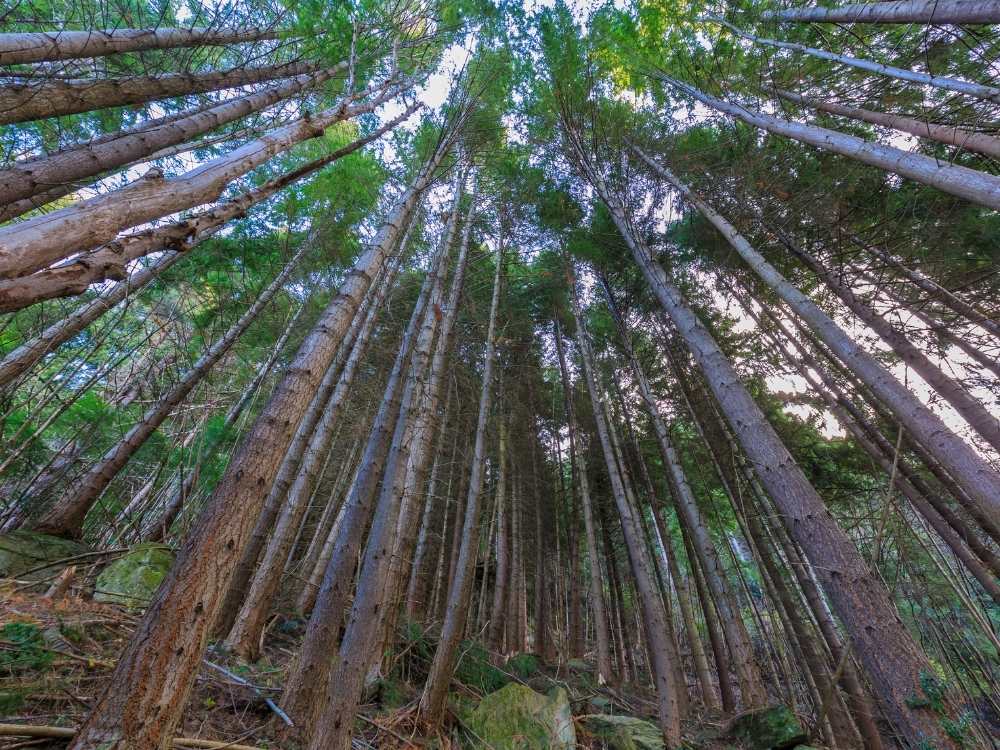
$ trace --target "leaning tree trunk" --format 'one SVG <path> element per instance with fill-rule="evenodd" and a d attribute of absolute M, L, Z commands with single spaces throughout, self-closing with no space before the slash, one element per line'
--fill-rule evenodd
<path fill-rule="evenodd" d="M 7 205 L 65 185 L 66 194 L 78 189 L 80 181 L 124 166 L 159 153 L 162 149 L 191 141 L 205 133 L 252 114 L 310 88 L 319 86 L 346 67 L 346 62 L 312 74 L 305 73 L 255 93 L 229 100 L 208 108 L 200 107 L 189 112 L 185 117 L 173 118 L 163 123 L 155 121 L 147 127 L 106 139 L 17 162 L 0 172 L 0 204 Z"/>
<path fill-rule="evenodd" d="M 891 66 L 864 59 L 835 54 L 819 48 L 808 47 L 804 45 L 759 37 L 743 31 L 722 19 L 712 16 L 709 20 L 724 26 L 737 35 L 755 43 L 800 52 L 810 56 L 863 70 L 884 76 L 917 84 L 954 92 L 995 103 L 1000 103 L 1000 88 L 947 77 L 928 74 Z"/>
<path fill-rule="evenodd" d="M 85 200 L 41 216 L 0 229 L 0 279 L 25 275 L 78 252 L 84 252 L 115 239 L 119 231 L 195 206 L 214 201 L 232 181 L 299 143 L 320 136 L 333 124 L 373 110 L 400 92 L 392 88 L 363 104 L 349 106 L 350 99 L 345 99 L 337 106 L 315 115 L 298 119 L 178 177 L 166 178 L 153 169 L 141 179 L 121 189 Z"/>
<path fill-rule="evenodd" d="M 0 34 L 0 66 L 81 58 L 90 58 L 122 53 L 150 50 L 238 44 L 279 39 L 282 32 L 276 29 L 250 28 L 246 29 L 193 27 L 189 28 L 117 29 L 109 31 L 90 30 L 82 31 L 63 30 L 48 32 L 16 32 Z"/>
<path fill-rule="evenodd" d="M 6 354 L 0 361 L 0 389 L 4 389 L 17 378 L 32 367 L 46 355 L 74 336 L 129 296 L 133 296 L 181 258 L 183 253 L 168 251 L 150 265 L 136 270 L 126 279 L 116 284 L 93 300 L 81 306 L 65 317 L 49 326 L 36 336 Z"/>
<path fill-rule="evenodd" d="M 1000 138 L 951 125 L 938 124 L 909 117 L 843 105 L 835 102 L 809 98 L 786 90 L 774 89 L 775 93 L 781 98 L 809 108 L 889 128 L 916 136 L 1000 159 Z"/>
<path fill-rule="evenodd" d="M 790 531 L 807 552 L 837 612 L 846 627 L 889 716 L 902 736 L 915 745 L 929 740 L 952 750 L 956 743 L 942 730 L 936 711 L 915 705 L 912 696 L 922 694 L 921 683 L 932 670 L 927 658 L 902 623 L 883 584 L 870 571 L 856 548 L 826 509 L 823 502 L 739 378 L 733 366 L 673 284 L 634 235 L 623 204 L 612 195 L 602 177 L 591 169 L 587 155 L 574 137 L 575 156 L 606 206 L 648 284 L 689 348 L 750 461 L 757 467 L 762 483 L 777 504 Z"/>
<path fill-rule="evenodd" d="M 296 451 L 289 449 L 289 456 L 301 460 L 288 461 L 289 468 L 296 467 L 294 479 L 290 487 L 279 478 L 273 487 L 275 505 L 283 504 L 267 545 L 257 565 L 255 574 L 247 587 L 232 586 L 229 597 L 238 597 L 241 607 L 225 640 L 225 645 L 248 663 L 258 661 L 265 627 L 280 586 L 285 566 L 299 527 L 305 515 L 316 484 L 319 480 L 323 463 L 333 441 L 343 408 L 352 390 L 358 368 L 367 349 L 374 321 L 390 281 L 387 277 L 356 335 L 350 352 L 332 392 L 327 399 L 317 398 L 316 419 L 303 421 L 299 432 L 308 439 Z M 308 430 L 303 430 L 307 422 L 311 422 Z"/>
<path fill-rule="evenodd" d="M 677 661 L 676 649 L 668 630 L 664 609 L 655 585 L 652 565 L 635 515 L 636 511 L 628 500 L 611 441 L 604 402 L 600 395 L 594 371 L 593 355 L 576 296 L 575 280 L 570 279 L 572 301 L 577 330 L 577 341 L 585 379 L 593 408 L 595 422 L 625 539 L 645 625 L 651 660 L 650 666 L 656 689 L 659 724 L 665 736 L 668 748 L 679 747 L 681 742 L 681 708 L 678 693 L 684 687 L 676 683 L 672 665 Z"/>
<path fill-rule="evenodd" d="M 133 427 L 74 485 L 60 502 L 33 525 L 35 531 L 56 536 L 77 537 L 81 535 L 87 513 L 130 459 L 156 431 L 172 412 L 191 392 L 250 326 L 288 279 L 310 247 L 307 242 L 303 245 L 253 304 L 225 334 L 210 347 L 182 377 L 143 416 L 142 420 Z"/>
<path fill-rule="evenodd" d="M 283 731 L 307 739 L 319 709 L 326 701 L 325 691 L 333 665 L 329 654 L 335 652 L 343 613 L 354 583 L 354 573 L 358 555 L 364 540 L 364 531 L 372 519 L 378 486 L 390 455 L 394 426 L 398 420 L 408 368 L 420 326 L 428 309 L 439 265 L 447 254 L 441 253 L 426 277 L 404 334 L 385 388 L 385 394 L 369 434 L 359 467 L 336 524 L 337 537 L 312 610 L 298 657 L 288 675 L 281 705 L 297 726 Z"/>
<path fill-rule="evenodd" d="M 429 726 L 438 727 L 442 721 L 449 687 L 459 656 L 459 647 L 468 617 L 475 579 L 475 567 L 479 543 L 480 503 L 484 478 L 486 427 L 491 408 L 495 359 L 495 336 L 503 266 L 504 250 L 502 242 L 497 249 L 496 265 L 486 341 L 475 440 L 455 573 L 452 579 L 438 646 L 431 664 L 417 711 Z"/>
<path fill-rule="evenodd" d="M 421 194 L 432 182 L 451 142 L 445 139 L 430 157 L 346 278 L 339 291 L 301 345 L 285 376 L 231 461 L 175 563 L 123 653 L 105 689 L 70 745 L 71 750 L 123 750 L 127 747 L 168 748 L 201 661 L 211 625 L 263 498 L 261 488 L 270 486 L 293 434 L 369 285 L 386 260 L 412 215 Z"/>
<path fill-rule="evenodd" d="M 501 421 L 498 430 L 499 435 L 498 466 L 498 479 L 496 485 L 495 508 L 496 519 L 495 546 L 496 565 L 494 575 L 493 595 L 488 624 L 487 639 L 488 648 L 503 655 L 505 643 L 504 637 L 508 619 L 504 612 L 507 601 L 510 582 L 510 556 L 507 483 L 509 462 L 507 456 L 507 431 L 505 422 Z M 487 544 L 494 540 L 487 539 Z"/>
<path fill-rule="evenodd" d="M 761 17 L 769 20 L 805 22 L 847 23 L 917 24 L 987 24 L 1000 22 L 1000 5 L 994 0 L 900 0 L 868 3 L 859 3 L 828 7 L 800 7 L 779 11 L 765 11 Z"/>
<path fill-rule="evenodd" d="M 633 351 L 622 321 L 613 313 L 618 323 L 620 336 L 642 400 L 654 430 L 663 463 L 666 468 L 679 516 L 683 522 L 681 529 L 689 535 L 717 609 L 732 658 L 731 664 L 740 682 L 741 696 L 747 708 L 762 705 L 767 699 L 748 634 L 741 620 L 736 598 L 726 583 L 725 573 L 683 468 L 680 457 L 670 438 L 666 423 L 659 411 L 658 402 Z"/>
<path fill-rule="evenodd" d="M 135 105 L 166 98 L 184 96 L 238 87 L 317 72 L 314 63 L 288 63 L 257 68 L 240 68 L 219 72 L 197 73 L 168 73 L 157 76 L 138 76 L 115 79 L 48 80 L 38 83 L 6 84 L 0 92 L 0 125 L 57 117 L 102 109 Z"/>
<path fill-rule="evenodd" d="M 368 135 L 358 139 L 326 155 L 312 160 L 216 207 L 182 220 L 152 229 L 119 236 L 109 243 L 77 259 L 24 276 L 0 281 L 0 312 L 13 311 L 44 300 L 83 293 L 91 285 L 109 278 L 124 278 L 129 263 L 155 253 L 165 251 L 186 252 L 223 228 L 229 221 L 245 215 L 250 208 L 272 197 L 282 189 L 376 140 L 407 118 L 422 105 L 415 104 Z"/>
<path fill-rule="evenodd" d="M 763 130 L 788 137 L 823 150 L 829 151 L 936 188 L 952 195 L 992 209 L 1000 209 L 1000 177 L 958 165 L 951 164 L 935 158 L 885 145 L 866 141 L 858 137 L 822 127 L 786 120 L 740 106 L 706 94 L 685 83 L 657 74 L 665 82 L 706 105 Z M 996 100 L 1000 103 L 1000 89 Z"/>
<path fill-rule="evenodd" d="M 359 568 L 358 584 L 335 666 L 330 670 L 326 690 L 322 690 L 322 683 L 315 685 L 308 734 L 310 750 L 350 750 L 355 718 L 367 674 L 373 660 L 384 620 L 390 604 L 385 598 L 392 588 L 388 584 L 410 457 L 415 446 L 412 439 L 424 383 L 428 375 L 434 340 L 438 329 L 443 287 L 450 247 L 444 244 L 439 251 L 442 257 L 434 275 L 430 297 L 416 341 L 382 480 L 382 485 L 371 522 L 368 539 Z"/>
<path fill-rule="evenodd" d="M 719 231 L 750 267 L 871 390 L 892 412 L 906 429 L 939 460 L 952 475 L 981 506 L 984 512 L 1000 513 L 1000 477 L 978 453 L 945 425 L 944 421 L 926 406 L 871 355 L 854 342 L 839 325 L 785 278 L 720 215 L 668 170 L 657 164 L 634 145 L 633 150 L 661 176 L 677 188 Z M 1000 451 L 1000 422 L 986 412 L 983 406 L 937 369 L 927 358 L 867 307 L 861 304 L 815 260 L 797 248 L 795 254 L 804 259 L 844 302 L 911 364 L 995 447 Z"/>

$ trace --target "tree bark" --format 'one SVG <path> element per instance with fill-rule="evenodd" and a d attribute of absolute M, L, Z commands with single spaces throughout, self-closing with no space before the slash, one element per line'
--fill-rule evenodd
<path fill-rule="evenodd" d="M 886 591 L 841 529 L 743 385 L 731 363 L 663 271 L 634 236 L 622 203 L 613 197 L 602 177 L 590 168 L 590 163 L 575 134 L 569 134 L 578 164 L 597 191 L 655 296 L 686 342 L 748 458 L 756 466 L 762 483 L 777 504 L 791 534 L 802 544 L 845 625 L 891 720 L 903 737 L 915 745 L 928 740 L 953 750 L 956 744 L 943 732 L 935 712 L 910 705 L 912 695 L 920 695 L 922 675 L 931 674 L 929 662 L 900 620 Z"/>
<path fill-rule="evenodd" d="M 821 309 L 786 279 L 720 215 L 669 171 L 654 162 L 634 145 L 633 150 L 661 176 L 677 188 L 719 231 L 756 274 L 787 303 L 790 307 L 872 391 L 893 413 L 904 427 L 936 457 L 962 486 L 981 506 L 984 512 L 1000 513 L 1000 476 L 964 441 L 871 355 L 859 346 Z M 982 405 L 942 373 L 918 350 L 869 308 L 859 303 L 854 296 L 814 259 L 798 248 L 792 251 L 807 263 L 833 291 L 945 397 L 995 447 L 1000 451 L 1000 421 L 988 413 Z"/>
<path fill-rule="evenodd" d="M 150 123 L 149 127 L 122 134 L 116 138 L 105 139 L 18 162 L 0 172 L 0 204 L 10 204 L 65 185 L 68 193 L 76 189 L 77 182 L 118 168 L 158 153 L 165 148 L 191 141 L 205 133 L 264 109 L 310 88 L 319 86 L 347 67 L 345 62 L 329 69 L 310 74 L 304 73 L 255 93 L 229 100 L 208 108 L 201 107 L 191 110 L 183 117 Z"/>
<path fill-rule="evenodd" d="M 4 66 L 79 58 L 87 58 L 147 50 L 195 47 L 206 45 L 227 45 L 279 39 L 282 33 L 279 29 L 249 28 L 244 29 L 194 27 L 190 28 L 116 29 L 109 31 L 88 30 L 84 31 L 20 32 L 0 34 L 0 64 Z"/>
<path fill-rule="evenodd" d="M 409 392 L 411 360 L 424 319 L 435 300 L 434 289 L 444 254 L 437 256 L 432 269 L 426 276 L 406 329 L 384 392 L 384 397 L 370 431 L 358 470 L 335 527 L 337 535 L 308 623 L 300 652 L 288 676 L 281 704 L 297 726 L 282 731 L 308 740 L 319 712 L 327 701 L 326 686 L 334 668 L 330 656 L 335 650 L 344 610 L 353 586 L 356 561 L 364 540 L 364 532 L 374 514 L 379 479 L 385 475 L 384 491 L 392 491 L 396 473 L 389 461 L 398 458 L 402 434 L 396 435 L 405 391 Z M 422 372 L 411 376 L 421 377 Z"/>
<path fill-rule="evenodd" d="M 994 209 L 1000 208 L 1000 177 L 958 165 L 949 164 L 933 157 L 909 152 L 890 146 L 869 142 L 857 137 L 822 127 L 786 120 L 742 107 L 706 94 L 685 83 L 657 74 L 660 79 L 706 105 L 766 131 L 791 138 L 798 141 L 925 184 L 968 201 Z M 995 100 L 1000 104 L 1000 89 Z"/>
<path fill-rule="evenodd" d="M 287 63 L 257 68 L 239 68 L 219 72 L 195 73 L 165 73 L 158 76 L 138 76 L 113 79 L 47 80 L 42 82 L 20 83 L 6 83 L 0 94 L 0 125 L 58 117 L 101 109 L 135 105 L 157 100 L 241 87 L 253 84 L 315 73 L 315 65 L 311 63 Z"/>
<path fill-rule="evenodd" d="M 809 108 L 885 127 L 916 136 L 1000 159 L 1000 138 L 951 125 L 938 124 L 909 117 L 843 105 L 835 102 L 809 98 L 786 90 L 774 89 L 775 93 L 781 98 Z"/>
<path fill-rule="evenodd" d="M 508 470 L 506 424 L 501 420 L 498 430 L 499 434 L 497 467 L 498 474 L 495 499 L 496 527 L 494 539 L 487 542 L 494 541 L 496 561 L 492 601 L 490 612 L 487 640 L 490 648 L 497 653 L 503 654 L 505 645 L 505 627 L 509 619 L 505 612 L 510 581 L 510 548 L 508 526 L 507 497 L 508 493 L 507 484 Z"/>
<path fill-rule="evenodd" d="M 486 341 L 475 440 L 459 548 L 437 650 L 432 661 L 418 707 L 421 718 L 431 727 L 438 727 L 442 721 L 449 686 L 459 657 L 458 648 L 465 629 L 473 591 L 476 559 L 479 543 L 479 520 L 485 458 L 486 426 L 491 408 L 496 347 L 496 326 L 504 259 L 504 247 L 501 240 L 496 255 L 496 265 Z"/>
<path fill-rule="evenodd" d="M 212 622 L 264 497 L 261 488 L 271 484 L 296 428 L 372 280 L 386 260 L 411 217 L 421 194 L 430 184 L 451 143 L 447 139 L 440 144 L 397 203 L 299 349 L 284 378 L 234 456 L 175 563 L 123 653 L 110 680 L 70 746 L 72 750 L 121 750 L 138 747 L 166 750 L 184 708 L 205 648 Z"/>
<path fill-rule="evenodd" d="M 740 37 L 758 44 L 801 52 L 807 55 L 892 78 L 917 84 L 954 92 L 995 103 L 1000 103 L 1000 88 L 952 78 L 913 71 L 867 60 L 832 53 L 822 49 L 810 47 L 800 44 L 763 38 L 747 33 L 718 17 L 707 19 L 724 26 Z"/>
<path fill-rule="evenodd" d="M 0 228 L 0 279 L 25 275 L 78 252 L 84 252 L 115 239 L 119 231 L 189 208 L 216 200 L 231 182 L 300 142 L 321 136 L 333 124 L 372 110 L 399 93 L 397 88 L 379 94 L 364 104 L 352 105 L 347 98 L 337 106 L 316 115 L 298 119 L 178 177 L 164 178 L 157 170 L 151 170 L 141 179 L 125 187 L 19 223 Z"/>
<path fill-rule="evenodd" d="M 784 21 L 837 23 L 928 24 L 986 24 L 1000 22 L 1000 5 L 994 0 L 900 0 L 868 3 L 860 3 L 829 7 L 801 7 L 778 11 L 766 11 L 760 16 L 764 19 Z"/>
<path fill-rule="evenodd" d="M 0 281 L 0 311 L 13 311 L 44 300 L 83 293 L 92 284 L 111 278 L 124 278 L 128 264 L 138 259 L 160 251 L 186 252 L 220 230 L 231 220 L 244 216 L 251 207 L 274 196 L 282 189 L 374 141 L 406 119 L 422 105 L 414 104 L 401 114 L 370 134 L 324 156 L 310 161 L 218 206 L 185 219 L 152 229 L 120 236 L 90 253 L 82 255 L 77 259 L 21 277 Z"/>
<path fill-rule="evenodd" d="M 599 440 L 604 454 L 613 494 L 621 521 L 641 607 L 650 649 L 651 670 L 656 688 L 659 723 L 668 747 L 679 747 L 681 740 L 680 722 L 681 718 L 679 691 L 683 687 L 676 684 L 673 667 L 677 659 L 676 648 L 668 633 L 664 610 L 654 583 L 652 568 L 634 510 L 627 498 L 624 483 L 617 466 L 606 415 L 594 372 L 593 357 L 587 332 L 584 326 L 574 287 L 571 291 L 577 330 L 577 341 L 589 394 L 594 408 L 594 416 Z"/>

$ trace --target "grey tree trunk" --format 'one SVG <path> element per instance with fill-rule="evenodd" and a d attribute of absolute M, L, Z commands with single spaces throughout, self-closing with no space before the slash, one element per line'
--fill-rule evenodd
<path fill-rule="evenodd" d="M 20 32 L 0 34 L 0 66 L 102 56 L 114 54 L 149 50 L 194 47 L 206 45 L 230 45 L 277 39 L 283 34 L 279 29 L 246 28 L 242 29 L 194 27 L 190 28 L 118 29 L 108 31 L 88 30 L 84 31 Z"/>
<path fill-rule="evenodd" d="M 231 461 L 180 554 L 118 662 L 116 670 L 72 742 L 71 750 L 120 750 L 143 747 L 167 750 L 202 658 L 211 626 L 264 497 L 260 487 L 270 486 L 298 424 L 372 280 L 384 264 L 410 220 L 422 193 L 431 184 L 451 142 L 448 138 L 439 145 L 401 196 L 369 246 L 365 248 L 336 295 L 301 345 L 284 378 Z"/>
<path fill-rule="evenodd" d="M 957 165 L 950 164 L 934 158 L 877 143 L 868 142 L 860 138 L 822 127 L 785 120 L 736 105 L 706 94 L 687 84 L 665 76 L 658 77 L 706 105 L 766 131 L 785 136 L 820 149 L 845 156 L 933 187 L 971 202 L 994 209 L 1000 208 L 1000 177 Z"/>
<path fill-rule="evenodd" d="M 807 55 L 908 82 L 954 92 L 995 103 L 1000 103 L 1000 88 L 942 76 L 938 76 L 890 66 L 864 59 L 854 58 L 799 44 L 763 38 L 745 32 L 722 19 L 712 16 L 709 20 L 724 26 L 737 35 L 758 44 L 801 52 Z"/>
<path fill-rule="evenodd" d="M 903 426 L 942 463 L 952 475 L 981 506 L 984 513 L 1000 513 L 1000 477 L 979 454 L 945 425 L 944 421 L 921 402 L 880 363 L 852 340 L 828 315 L 786 279 L 719 214 L 668 170 L 657 164 L 634 145 L 633 150 L 662 177 L 673 185 L 713 224 L 756 274 L 787 303 L 790 307 L 872 391 L 893 413 Z M 843 299 L 846 304 L 900 353 L 995 447 L 1000 451 L 1000 422 L 986 411 L 982 405 L 937 369 L 927 358 L 867 307 L 862 305 L 814 259 L 809 265 Z M 803 251 L 797 249 L 796 254 L 809 262 Z"/>
<path fill-rule="evenodd" d="M 659 724 L 665 736 L 668 748 L 678 747 L 681 741 L 681 707 L 678 692 L 684 688 L 676 683 L 673 667 L 678 658 L 675 646 L 668 632 L 664 609 L 654 582 L 654 573 L 634 510 L 627 496 L 623 480 L 618 468 L 607 422 L 604 401 L 600 394 L 594 372 L 593 356 L 574 287 L 571 292 L 577 330 L 576 337 L 584 374 L 593 408 L 598 437 L 604 454 L 613 494 L 620 518 L 642 612 L 652 662 L 650 666 L 656 689 Z"/>
<path fill-rule="evenodd" d="M 354 481 L 335 525 L 336 539 L 307 625 L 302 647 L 288 677 L 281 704 L 297 726 L 283 731 L 308 739 L 318 713 L 327 700 L 325 689 L 334 666 L 329 657 L 337 648 L 337 637 L 354 580 L 353 576 L 358 554 L 364 541 L 364 532 L 374 513 L 379 478 L 386 474 L 390 492 L 394 483 L 395 472 L 384 472 L 392 449 L 395 426 L 398 421 L 411 358 L 419 331 L 431 302 L 432 291 L 442 259 L 447 254 L 440 254 L 426 277 L 403 337 L 385 389 L 384 397 L 370 431 Z M 396 443 L 396 456 L 401 448 Z"/>
<path fill-rule="evenodd" d="M 843 105 L 832 101 L 827 101 L 810 98 L 785 90 L 775 89 L 775 93 L 781 98 L 809 108 L 889 128 L 916 136 L 1000 159 L 1000 138 L 951 125 L 938 124 L 909 117 Z"/>
<path fill-rule="evenodd" d="M 170 119 L 166 122 L 155 121 L 148 127 L 105 139 L 18 162 L 0 172 L 0 204 L 10 204 L 66 184 L 68 193 L 75 190 L 79 181 L 122 167 L 145 157 L 160 158 L 159 152 L 168 147 L 194 140 L 203 134 L 261 110 L 310 88 L 319 86 L 346 67 L 346 62 L 335 67 L 312 74 L 305 73 L 255 93 L 229 100 L 208 108 L 200 107 L 190 111 L 183 117 Z"/>
<path fill-rule="evenodd" d="M 125 278 L 127 266 L 134 260 L 162 251 L 185 252 L 222 229 L 229 221 L 242 216 L 253 206 L 273 196 L 282 189 L 376 140 L 408 117 L 422 105 L 414 104 L 401 114 L 370 134 L 324 156 L 310 161 L 218 206 L 185 219 L 152 229 L 123 235 L 74 261 L 60 264 L 25 276 L 0 281 L 0 311 L 13 311 L 44 300 L 83 293 L 92 284 L 111 278 Z"/>
<path fill-rule="evenodd" d="M 476 559 L 479 543 L 480 502 L 483 487 L 486 444 L 486 426 L 492 404 L 496 346 L 495 342 L 497 317 L 503 268 L 504 247 L 501 241 L 498 247 L 492 297 L 484 355 L 484 361 L 475 438 L 466 498 L 461 523 L 461 535 L 438 646 L 431 664 L 417 711 L 429 726 L 436 727 L 442 722 L 448 690 L 459 655 L 458 647 L 465 631 L 473 590 Z"/>
<path fill-rule="evenodd" d="M 765 11 L 761 17 L 770 20 L 805 22 L 905 24 L 987 24 L 1000 22 L 1000 4 L 995 0 L 900 0 L 850 4 L 828 7 L 801 7 L 778 11 Z"/>
<path fill-rule="evenodd" d="M 81 201 L 45 215 L 0 228 L 0 279 L 25 275 L 78 252 L 84 252 L 115 239 L 119 231 L 189 208 L 216 200 L 231 182 L 300 142 L 321 136 L 333 124 L 372 110 L 400 93 L 398 88 L 384 90 L 364 104 L 352 105 L 347 98 L 337 106 L 312 116 L 298 119 L 180 176 L 167 178 L 153 169 L 141 179 L 121 189 Z"/>
<path fill-rule="evenodd" d="M 40 82 L 5 84 L 0 93 L 0 124 L 9 124 L 62 116 L 108 108 L 135 105 L 161 99 L 228 89 L 316 72 L 315 66 L 310 63 L 291 63 L 257 68 L 240 68 L 219 72 L 197 73 L 167 73 L 156 76 L 139 76 L 114 79 L 48 80 Z"/>
<path fill-rule="evenodd" d="M 621 201 L 611 193 L 602 177 L 593 170 L 576 134 L 570 133 L 578 164 L 605 204 L 648 284 L 684 339 L 750 461 L 757 467 L 762 483 L 776 503 L 791 534 L 802 544 L 852 639 L 890 719 L 902 735 L 915 745 L 930 739 L 944 748 L 954 748 L 954 742 L 943 732 L 935 712 L 913 706 L 909 697 L 920 692 L 921 676 L 931 668 L 926 657 L 901 622 L 883 584 L 871 573 L 859 553 L 826 509 L 822 501 L 746 389 L 729 360 L 665 274 L 634 235 Z"/>

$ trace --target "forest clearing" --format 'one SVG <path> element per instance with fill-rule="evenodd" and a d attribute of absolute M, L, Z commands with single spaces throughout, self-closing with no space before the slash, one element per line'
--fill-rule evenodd
<path fill-rule="evenodd" d="M 0 18 L 0 747 L 80 750 L 470 748 L 493 750 L 997 750 L 1000 746 L 1000 0 L 739 0 L 5 0 Z"/>

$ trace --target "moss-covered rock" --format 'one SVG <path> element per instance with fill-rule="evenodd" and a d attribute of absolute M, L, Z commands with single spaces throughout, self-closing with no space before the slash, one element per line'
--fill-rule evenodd
<path fill-rule="evenodd" d="M 662 733 L 655 724 L 635 717 L 622 715 L 593 714 L 583 717 L 583 722 L 586 729 L 601 740 L 611 750 L 664 750 L 665 744 Z"/>
<path fill-rule="evenodd" d="M 794 713 L 785 705 L 776 705 L 745 712 L 734 718 L 728 729 L 727 735 L 740 740 L 749 750 L 784 750 L 806 742 L 808 735 Z"/>
<path fill-rule="evenodd" d="M 96 581 L 94 599 L 97 601 L 120 604 L 130 608 L 141 608 L 147 605 L 174 562 L 175 554 L 169 547 L 159 544 L 139 544 L 132 548 L 127 554 L 115 561 L 101 572 Z"/>
<path fill-rule="evenodd" d="M 26 580 L 41 580 L 50 578 L 66 565 L 56 562 L 91 551 L 88 547 L 76 541 L 26 530 L 17 530 L 0 536 L 0 577 L 22 578 Z"/>
<path fill-rule="evenodd" d="M 499 690 L 486 696 L 466 720 L 466 725 L 472 735 L 468 746 L 473 748 L 490 747 L 498 750 L 569 750 L 576 745 L 575 730 L 567 694 L 562 688 L 556 688 L 547 695 L 540 694 L 523 685 L 512 683 Z"/>
<path fill-rule="evenodd" d="M 507 671 L 523 679 L 527 679 L 538 673 L 541 667 L 541 661 L 537 655 L 529 653 L 520 653 L 509 658 L 506 663 L 506 667 Z"/>

